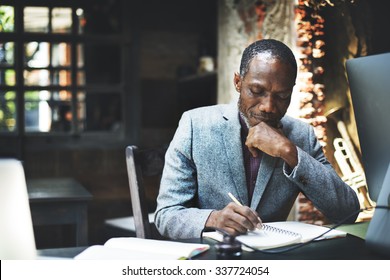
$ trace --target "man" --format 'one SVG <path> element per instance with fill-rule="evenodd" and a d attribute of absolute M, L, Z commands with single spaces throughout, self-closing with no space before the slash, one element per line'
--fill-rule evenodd
<path fill-rule="evenodd" d="M 299 193 L 304 193 L 323 214 L 332 222 L 338 222 L 349 216 L 348 223 L 356 220 L 359 203 L 355 192 L 339 178 L 326 158 L 311 126 L 285 115 L 290 102 L 297 73 L 297 65 L 293 54 L 287 46 L 277 40 L 261 40 L 255 42 L 246 48 L 243 54 L 239 73 L 234 73 L 234 84 L 239 96 L 238 104 L 218 105 L 194 109 L 183 114 L 174 137 L 166 153 L 164 169 L 161 182 L 155 221 L 157 227 L 161 234 L 170 238 L 179 239 L 199 237 L 202 229 L 206 226 L 221 228 L 235 235 L 260 227 L 262 222 L 278 221 L 286 219 Z M 228 195 L 230 191 L 242 204 L 233 203 Z"/>

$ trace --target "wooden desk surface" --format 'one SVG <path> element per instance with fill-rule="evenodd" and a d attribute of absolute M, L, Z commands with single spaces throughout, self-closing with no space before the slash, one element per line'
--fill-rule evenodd
<path fill-rule="evenodd" d="M 27 186 L 30 203 L 36 202 L 49 201 L 53 202 L 58 201 L 84 201 L 92 199 L 92 195 L 78 182 L 71 178 L 46 178 L 44 179 L 27 179 Z"/>

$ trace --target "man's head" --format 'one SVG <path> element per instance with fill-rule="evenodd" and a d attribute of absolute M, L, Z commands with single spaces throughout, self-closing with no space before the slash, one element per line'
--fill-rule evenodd
<path fill-rule="evenodd" d="M 284 43 L 271 39 L 255 41 L 245 49 L 243 53 L 240 68 L 240 73 L 235 73 L 234 78 L 234 82 L 236 89 L 240 94 L 238 106 L 241 114 L 249 126 L 254 126 L 263 121 L 276 128 L 281 118 L 284 116 L 290 103 L 292 91 L 294 86 L 297 73 L 297 66 L 295 58 L 291 50 Z"/>

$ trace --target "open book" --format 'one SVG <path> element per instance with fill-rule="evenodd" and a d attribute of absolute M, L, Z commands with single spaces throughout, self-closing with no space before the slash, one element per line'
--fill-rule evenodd
<path fill-rule="evenodd" d="M 257 229 L 246 234 L 237 236 L 236 239 L 245 245 L 245 244 L 251 247 L 263 250 L 275 248 L 309 241 L 329 230 L 329 228 L 321 226 L 299 222 L 293 221 L 284 221 L 282 222 L 276 222 L 264 223 L 261 230 Z M 340 231 L 334 229 L 315 240 L 327 239 L 346 236 L 346 232 Z M 211 238 L 222 242 L 222 235 L 217 232 L 207 232 L 202 236 Z M 245 247 L 242 249 L 251 250 L 244 246 Z"/>
<path fill-rule="evenodd" d="M 191 243 L 186 243 L 170 241 L 143 239 L 132 237 L 118 237 L 109 239 L 104 245 L 94 245 L 89 247 L 75 257 L 75 259 L 82 260 L 80 259 L 89 260 L 138 260 L 166 260 L 189 259 L 209 249 L 209 245 L 205 244 Z"/>

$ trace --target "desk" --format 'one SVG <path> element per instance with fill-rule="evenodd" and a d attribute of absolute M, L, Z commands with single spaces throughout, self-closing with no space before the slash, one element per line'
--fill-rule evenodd
<path fill-rule="evenodd" d="M 243 260 L 372 260 L 389 259 L 366 248 L 364 239 L 348 234 L 346 237 L 326 240 L 316 241 L 305 246 L 289 252 L 280 254 L 269 254 L 258 252 L 248 252 L 244 251 L 240 257 L 234 259 Z M 78 248 L 63 248 L 38 250 L 38 255 L 42 257 L 63 257 L 72 258 L 83 251 L 87 247 L 80 247 Z M 215 241 L 208 239 L 204 239 L 204 242 L 211 245 L 209 250 L 202 254 L 195 257 L 198 260 L 217 260 L 218 258 L 214 247 Z M 200 239 L 190 239 L 183 242 L 200 243 Z"/>
<path fill-rule="evenodd" d="M 92 199 L 92 195 L 78 182 L 71 178 L 51 178 L 49 179 L 33 179 L 27 180 L 27 187 L 33 224 L 34 226 L 47 225 L 58 225 L 75 224 L 76 228 L 76 246 L 81 246 L 88 245 L 88 223 L 87 202 Z"/>

